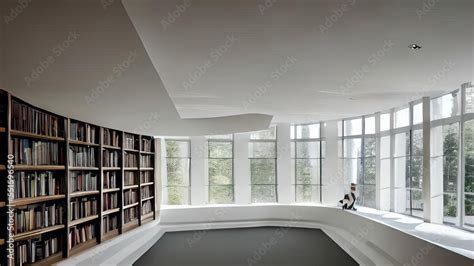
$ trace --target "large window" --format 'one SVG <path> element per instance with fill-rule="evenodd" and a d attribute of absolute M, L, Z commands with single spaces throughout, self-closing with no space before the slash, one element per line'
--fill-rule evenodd
<path fill-rule="evenodd" d="M 220 204 L 227 204 L 234 203 L 234 191 L 233 168 L 233 135 L 220 135 L 218 136 L 208 136 L 208 181 L 209 203 Z"/>
<path fill-rule="evenodd" d="M 190 200 L 189 192 L 190 188 L 190 144 L 189 140 L 172 140 L 166 139 L 166 158 L 167 176 L 166 195 L 167 193 L 166 202 L 167 204 L 174 205 L 189 204 Z"/>
<path fill-rule="evenodd" d="M 251 200 L 253 203 L 266 202 L 278 202 L 277 191 L 276 166 L 276 127 L 271 127 L 270 129 L 253 133 L 250 138 L 249 144 L 248 155 L 250 161 L 251 179 Z"/>
<path fill-rule="evenodd" d="M 471 84 L 465 91 L 464 113 L 463 120 L 464 120 L 463 127 L 463 149 L 464 154 L 463 163 L 464 164 L 463 171 L 463 177 L 462 182 L 463 186 L 462 190 L 464 195 L 459 196 L 463 205 L 461 209 L 462 213 L 462 225 L 465 229 L 474 230 L 474 88 Z"/>
<path fill-rule="evenodd" d="M 320 129 L 320 124 L 310 124 L 306 125 L 299 125 L 291 126 L 291 139 L 292 137 L 291 148 L 292 174 L 292 180 L 294 180 L 295 190 L 295 198 L 296 202 L 321 202 L 321 167 L 322 159 L 324 156 L 324 142 L 322 141 Z"/>

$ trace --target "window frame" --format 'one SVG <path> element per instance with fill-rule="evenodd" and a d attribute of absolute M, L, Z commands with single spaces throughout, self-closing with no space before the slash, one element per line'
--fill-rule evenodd
<path fill-rule="evenodd" d="M 234 134 L 229 134 L 227 135 L 222 135 L 208 136 L 206 137 L 207 151 L 207 161 L 208 159 L 207 168 L 207 175 L 208 191 L 207 204 L 235 204 L 235 173 L 234 160 L 235 156 L 234 145 Z M 231 160 L 232 169 L 231 174 L 232 174 L 231 179 L 231 184 L 223 185 L 211 184 L 211 179 L 209 175 L 209 160 Z M 211 187 L 232 187 L 232 201 L 228 203 L 221 203 L 211 202 Z M 211 157 L 210 145 L 211 142 L 230 143 L 232 148 L 231 157 Z M 223 136 L 221 137 L 231 136 L 228 138 L 217 138 Z"/>
<path fill-rule="evenodd" d="M 168 180 L 168 172 L 167 170 L 166 182 L 167 180 L 166 187 L 166 191 L 167 195 L 166 202 L 167 205 L 170 205 L 168 199 L 168 188 L 171 187 L 180 188 L 187 187 L 187 197 L 186 204 L 171 204 L 174 205 L 190 205 L 191 203 L 191 187 L 192 183 L 191 172 L 192 157 L 191 156 L 191 141 L 188 137 L 188 139 L 180 138 L 166 138 L 164 139 L 165 143 L 165 152 L 166 164 L 167 162 L 168 164 L 168 159 L 187 159 L 188 161 L 188 184 L 187 186 L 169 185 Z M 167 151 L 166 153 L 167 143 L 168 141 L 181 142 L 186 142 L 188 146 L 188 153 L 187 157 L 176 157 L 172 156 L 172 157 L 168 156 Z M 166 165 L 167 168 L 167 164 Z"/>

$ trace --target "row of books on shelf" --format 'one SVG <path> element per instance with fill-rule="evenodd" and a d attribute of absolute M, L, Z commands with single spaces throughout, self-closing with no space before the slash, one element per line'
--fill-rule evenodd
<path fill-rule="evenodd" d="M 151 200 L 149 200 L 145 201 L 142 205 L 142 215 L 145 215 L 152 212 L 152 204 Z"/>
<path fill-rule="evenodd" d="M 138 202 L 138 191 L 135 189 L 130 189 L 123 192 L 124 199 L 124 205 L 129 205 Z"/>
<path fill-rule="evenodd" d="M 7 95 L 5 92 L 1 91 L 0 92 L 0 127 L 6 127 L 7 123 L 6 121 L 7 115 L 8 104 Z"/>
<path fill-rule="evenodd" d="M 97 140 L 96 135 L 97 137 L 96 131 L 97 127 L 81 122 L 72 122 L 71 120 L 70 125 L 70 134 L 69 138 L 73 140 L 84 141 L 82 142 L 93 143 L 98 143 Z"/>
<path fill-rule="evenodd" d="M 57 142 L 39 141 L 28 139 L 16 138 L 12 138 L 11 143 L 16 164 L 33 165 L 58 165 L 64 163 L 64 156 L 63 147 L 58 144 Z"/>
<path fill-rule="evenodd" d="M 38 172 L 27 172 L 21 171 L 14 174 L 15 180 L 14 186 L 15 190 L 14 196 L 16 199 L 23 198 L 28 198 L 42 196 L 49 196 L 56 195 L 60 194 L 60 182 L 59 178 L 54 175 L 52 171 Z"/>
<path fill-rule="evenodd" d="M 138 137 L 135 135 L 127 133 L 125 133 L 125 135 L 124 148 L 127 149 L 138 150 Z"/>
<path fill-rule="evenodd" d="M 114 130 L 112 130 L 104 128 L 103 131 L 103 144 L 106 145 L 110 146 L 119 147 L 120 145 L 120 141 L 119 143 L 121 133 Z"/>
<path fill-rule="evenodd" d="M 138 173 L 136 172 L 130 172 L 126 171 L 125 173 L 124 171 L 124 177 L 123 179 L 125 186 L 138 185 Z"/>
<path fill-rule="evenodd" d="M 74 171 L 70 173 L 70 192 L 87 191 L 93 191 L 98 190 L 97 181 L 98 181 L 97 177 L 97 173 L 91 172 L 78 172 Z"/>
<path fill-rule="evenodd" d="M 133 208 L 129 208 L 125 210 L 124 211 L 124 222 L 125 224 L 132 221 L 137 219 L 138 217 L 138 207 L 131 207 Z"/>
<path fill-rule="evenodd" d="M 141 188 L 141 195 L 142 199 L 146 198 L 151 197 L 153 196 L 153 192 L 152 187 L 148 186 L 146 186 Z"/>
<path fill-rule="evenodd" d="M 138 154 L 130 153 L 125 152 L 124 163 L 126 168 L 127 167 L 138 167 Z"/>
<path fill-rule="evenodd" d="M 153 167 L 153 160 L 152 155 L 141 155 L 140 166 L 141 167 Z"/>
<path fill-rule="evenodd" d="M 92 198 L 82 197 L 84 198 L 80 198 L 72 199 L 70 203 L 70 220 L 72 221 L 94 215 L 97 215 L 97 200 L 96 198 Z"/>
<path fill-rule="evenodd" d="M 119 220 L 118 219 L 118 215 L 107 215 L 103 217 L 102 222 L 102 227 L 104 234 L 113 230 L 118 229 Z"/>
<path fill-rule="evenodd" d="M 95 238 L 96 237 L 95 226 L 94 224 L 84 224 L 86 225 L 82 225 L 71 227 L 71 228 L 69 232 L 69 237 L 68 248 L 71 249 L 76 246 L 82 243 L 86 242 Z"/>
<path fill-rule="evenodd" d="M 105 150 L 103 152 L 103 166 L 106 167 L 118 167 L 120 166 L 119 161 L 120 155 L 119 151 L 115 151 Z"/>
<path fill-rule="evenodd" d="M 118 208 L 118 193 L 106 193 L 108 194 L 104 194 L 103 201 L 103 210 L 106 211 L 106 210 Z"/>
<path fill-rule="evenodd" d="M 142 172 L 140 173 L 140 177 L 141 183 L 147 183 L 154 182 L 154 176 L 153 172 L 149 171 L 145 171 L 147 172 Z"/>
<path fill-rule="evenodd" d="M 42 204 L 38 205 L 32 205 L 25 207 L 16 209 L 15 224 L 15 233 L 21 233 L 44 228 L 51 226 L 58 225 L 63 223 L 63 214 L 64 210 L 63 206 L 54 204 L 51 205 Z"/>
<path fill-rule="evenodd" d="M 69 166 L 78 167 L 97 167 L 96 160 L 96 149 L 92 147 L 76 146 L 70 146 L 69 149 Z"/>
<path fill-rule="evenodd" d="M 152 146 L 153 140 L 151 139 L 142 137 L 141 142 L 142 151 L 148 152 L 152 152 Z"/>
<path fill-rule="evenodd" d="M 61 121 L 57 116 L 51 115 L 33 108 L 25 104 L 20 103 L 14 100 L 13 99 L 12 104 L 11 124 L 12 129 L 30 133 L 56 137 L 60 137 L 64 136 L 63 131 L 59 128 L 60 123 L 64 123 L 64 120 Z"/>
<path fill-rule="evenodd" d="M 117 172 L 111 171 L 105 171 L 107 172 L 103 172 L 103 187 L 104 189 L 108 189 L 117 188 Z"/>
<path fill-rule="evenodd" d="M 19 243 L 16 250 L 16 257 L 17 265 L 30 264 L 34 263 L 47 258 L 59 252 L 60 252 L 60 244 L 59 237 L 53 237 L 45 239 L 37 238 L 33 238 Z"/>

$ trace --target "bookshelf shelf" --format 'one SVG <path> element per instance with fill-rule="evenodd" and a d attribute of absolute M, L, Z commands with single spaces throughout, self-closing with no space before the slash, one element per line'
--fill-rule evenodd
<path fill-rule="evenodd" d="M 93 216 L 90 216 L 82 218 L 75 220 L 69 222 L 69 227 L 75 226 L 83 223 L 97 219 L 100 216 L 96 215 L 91 215 Z"/>
<path fill-rule="evenodd" d="M 102 148 L 105 149 L 120 150 L 121 150 L 121 147 L 112 146 L 108 145 L 102 145 Z"/>
<path fill-rule="evenodd" d="M 14 169 L 20 171 L 46 171 L 51 170 L 49 171 L 60 170 L 65 170 L 65 165 L 14 165 Z"/>
<path fill-rule="evenodd" d="M 92 195 L 98 195 L 100 192 L 97 190 L 93 191 L 82 191 L 70 193 L 70 196 L 71 198 L 80 197 Z"/>
<path fill-rule="evenodd" d="M 120 208 L 114 208 L 116 209 L 112 209 L 104 211 L 102 213 L 103 216 L 115 213 L 120 211 Z"/>
<path fill-rule="evenodd" d="M 0 157 L 7 158 L 7 154 L 13 154 L 19 163 L 12 167 L 21 176 L 14 182 L 30 182 L 34 180 L 40 180 L 46 184 L 41 190 L 27 186 L 15 185 L 17 195 L 55 195 L 13 199 L 10 203 L 5 194 L 0 194 L 0 217 L 6 217 L 7 206 L 11 206 L 20 215 L 27 212 L 23 209 L 34 209 L 35 215 L 46 215 L 46 208 L 62 206 L 63 220 L 56 219 L 56 225 L 21 233 L 15 235 L 15 252 L 31 251 L 37 241 L 56 241 L 57 252 L 44 259 L 27 265 L 51 265 L 107 240 L 141 226 L 144 221 L 148 222 L 158 217 L 159 196 L 156 184 L 159 177 L 159 171 L 155 171 L 155 163 L 160 157 L 159 149 L 160 142 L 153 137 L 107 128 L 55 114 L 36 107 L 0 89 L 0 147 Z M 79 205 L 97 209 L 97 214 L 71 221 L 71 213 L 75 213 Z M 8 233 L 4 227 L 0 231 L 0 254 L 5 254 Z M 6 176 L 6 159 L 0 165 L 0 176 Z M 6 178 L 0 178 L 0 187 L 8 186 Z M 1 256 L 0 265 L 7 265 L 6 256 Z M 16 257 L 9 265 L 17 265 L 21 264 Z M 15 227 L 21 225 L 15 220 Z M 82 238 L 83 233 L 87 234 L 86 239 Z M 32 162 L 38 165 L 26 165 Z M 45 227 L 45 223 L 37 225 Z"/>
<path fill-rule="evenodd" d="M 59 194 L 61 195 L 45 196 L 41 196 L 29 198 L 21 198 L 15 199 L 9 203 L 12 205 L 17 206 L 22 206 L 37 203 L 55 200 L 65 199 L 65 194 Z"/>
<path fill-rule="evenodd" d="M 65 138 L 63 137 L 57 137 L 44 135 L 31 133 L 17 130 L 10 130 L 10 132 L 11 136 L 29 138 L 38 139 L 52 141 L 59 141 L 57 142 L 65 141 Z"/>
<path fill-rule="evenodd" d="M 96 143 L 94 143 L 86 142 L 78 140 L 75 140 L 69 139 L 69 144 L 85 146 L 97 147 L 100 145 Z"/>
<path fill-rule="evenodd" d="M 56 225 L 54 226 L 50 226 L 45 228 L 39 229 L 34 230 L 22 233 L 17 233 L 19 234 L 14 235 L 13 239 L 16 241 L 20 241 L 46 233 L 54 231 L 65 228 L 65 226 L 63 225 Z"/>
<path fill-rule="evenodd" d="M 127 205 L 124 206 L 123 209 L 127 209 L 135 206 L 138 206 L 139 202 L 135 202 L 137 203 L 134 203 Z"/>
<path fill-rule="evenodd" d="M 96 171 L 100 169 L 97 167 L 71 167 L 70 165 L 69 170 L 72 171 Z"/>
<path fill-rule="evenodd" d="M 106 193 L 116 192 L 120 191 L 120 188 L 112 188 L 108 189 L 103 189 L 103 191 L 101 192 Z"/>

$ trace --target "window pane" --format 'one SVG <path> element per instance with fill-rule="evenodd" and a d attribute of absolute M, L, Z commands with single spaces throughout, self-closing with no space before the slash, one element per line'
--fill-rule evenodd
<path fill-rule="evenodd" d="M 361 159 L 357 159 L 344 159 L 344 170 L 345 182 L 348 183 L 357 183 L 360 178 L 362 171 L 361 163 Z"/>
<path fill-rule="evenodd" d="M 211 186 L 209 187 L 210 203 L 219 204 L 230 204 L 234 202 L 234 195 L 233 186 Z"/>
<path fill-rule="evenodd" d="M 209 158 L 232 158 L 233 154 L 232 149 L 232 142 L 223 142 L 209 141 Z"/>
<path fill-rule="evenodd" d="M 319 158 L 320 156 L 320 152 L 319 148 L 320 144 L 318 140 L 313 142 L 297 142 L 296 146 L 297 145 L 296 149 L 297 155 L 296 153 L 297 158 Z"/>
<path fill-rule="evenodd" d="M 363 134 L 362 133 L 362 118 L 358 118 L 356 119 L 348 120 L 344 120 L 344 136 L 359 135 Z"/>
<path fill-rule="evenodd" d="M 412 189 L 412 215 L 415 216 L 419 217 L 423 217 L 423 204 L 422 191 L 417 189 Z"/>
<path fill-rule="evenodd" d="M 249 142 L 249 151 L 248 149 L 249 154 L 249 158 L 276 158 L 276 143 L 274 142 Z"/>
<path fill-rule="evenodd" d="M 397 128 L 404 127 L 409 125 L 409 108 L 405 108 L 395 112 L 395 128 Z"/>
<path fill-rule="evenodd" d="M 471 88 L 466 88 L 465 93 L 466 100 L 465 105 L 465 113 L 474 113 L 474 87 L 469 87 Z"/>
<path fill-rule="evenodd" d="M 381 143 L 380 141 L 381 148 L 380 152 L 381 154 L 381 158 L 389 158 L 390 156 L 390 136 L 383 136 L 385 137 L 381 137 Z"/>
<path fill-rule="evenodd" d="M 168 158 L 166 159 L 167 163 L 167 185 L 170 186 L 185 186 L 189 185 L 189 159 L 180 159 Z"/>
<path fill-rule="evenodd" d="M 290 128 L 290 139 L 295 139 L 295 126 L 291 125 Z"/>
<path fill-rule="evenodd" d="M 296 128 L 296 138 L 299 139 L 306 139 L 319 138 L 320 136 L 320 124 L 318 123 L 319 124 L 303 125 L 297 125 Z"/>
<path fill-rule="evenodd" d="M 277 201 L 276 196 L 276 186 L 274 185 L 252 185 L 251 197 L 253 203 L 266 203 L 275 202 Z"/>
<path fill-rule="evenodd" d="M 474 230 L 474 166 L 474 120 L 469 120 L 464 123 L 464 156 L 465 162 L 464 189 L 465 193 L 464 202 L 465 206 L 464 211 L 463 226 L 471 230 Z"/>
<path fill-rule="evenodd" d="M 296 166 L 296 183 L 299 184 L 319 184 L 320 182 L 320 170 L 319 159 L 297 159 L 295 160 Z"/>
<path fill-rule="evenodd" d="M 461 94 L 456 91 L 445 95 L 431 100 L 431 120 L 435 120 L 460 115 L 460 110 L 461 106 L 460 95 Z"/>
<path fill-rule="evenodd" d="M 394 156 L 398 157 L 399 156 L 404 156 L 409 155 L 409 134 L 404 132 L 405 133 L 400 133 L 395 135 L 395 147 Z"/>
<path fill-rule="evenodd" d="M 296 201 L 299 202 L 320 202 L 320 186 L 318 185 L 296 185 Z"/>
<path fill-rule="evenodd" d="M 190 155 L 189 146 L 190 146 L 188 141 L 175 141 L 167 140 L 166 143 L 166 156 L 169 157 L 189 157 Z"/>
<path fill-rule="evenodd" d="M 474 228 L 474 194 L 465 194 L 465 207 L 464 226 L 468 229 L 473 230 Z"/>
<path fill-rule="evenodd" d="M 226 135 L 214 135 L 206 136 L 207 139 L 212 140 L 231 140 L 233 139 L 233 135 L 232 134 L 228 134 Z"/>
<path fill-rule="evenodd" d="M 210 159 L 208 160 L 209 172 L 209 181 L 211 185 L 223 185 L 232 184 L 233 182 L 232 178 L 233 164 L 233 160 L 231 159 Z"/>
<path fill-rule="evenodd" d="M 369 158 L 365 158 L 365 167 L 364 172 L 365 170 L 364 181 L 364 185 L 368 184 L 372 184 L 375 185 L 376 181 L 375 182 L 376 176 L 376 170 L 375 165 L 376 159 L 375 157 L 371 157 Z"/>
<path fill-rule="evenodd" d="M 380 131 L 385 131 L 390 130 L 390 113 L 385 113 L 380 115 Z"/>
<path fill-rule="evenodd" d="M 365 157 L 375 156 L 376 154 L 376 139 L 372 137 L 370 138 L 365 138 L 364 141 Z"/>
<path fill-rule="evenodd" d="M 423 156 L 423 132 L 420 128 L 420 130 L 414 130 L 412 134 L 412 141 L 413 143 L 412 148 L 412 152 L 414 156 L 417 155 Z M 409 150 L 408 153 L 409 155 Z"/>
<path fill-rule="evenodd" d="M 276 183 L 275 176 L 275 172 L 276 174 L 275 168 L 276 160 L 274 159 L 250 159 L 251 165 L 251 180 L 252 184 L 274 184 Z"/>
<path fill-rule="evenodd" d="M 366 117 L 365 120 L 365 134 L 375 134 L 375 117 L 373 116 L 369 117 Z"/>
<path fill-rule="evenodd" d="M 375 208 L 376 206 L 375 202 L 376 194 L 375 185 L 364 185 L 363 188 L 363 205 L 370 208 Z"/>
<path fill-rule="evenodd" d="M 188 204 L 189 200 L 188 199 L 189 188 L 187 187 L 172 187 L 168 186 L 167 188 L 167 192 L 168 196 L 167 203 L 170 205 L 179 205 Z"/>
<path fill-rule="evenodd" d="M 423 122 L 423 104 L 422 102 L 413 106 L 413 123 L 414 125 L 419 124 Z"/>
<path fill-rule="evenodd" d="M 344 142 L 344 148 L 343 146 L 344 152 L 344 157 L 349 158 L 356 158 L 361 157 L 361 140 L 360 138 L 357 138 L 353 139 L 345 139 Z"/>
<path fill-rule="evenodd" d="M 276 138 L 276 127 L 274 126 L 267 130 L 264 130 L 252 133 L 250 137 L 250 139 L 255 140 L 262 140 L 260 139 L 269 140 L 275 140 Z"/>

